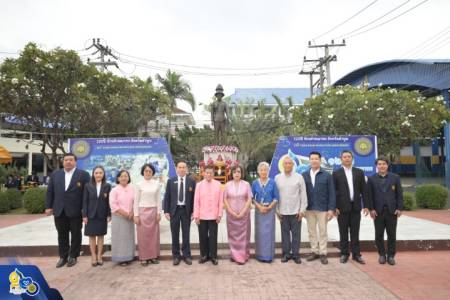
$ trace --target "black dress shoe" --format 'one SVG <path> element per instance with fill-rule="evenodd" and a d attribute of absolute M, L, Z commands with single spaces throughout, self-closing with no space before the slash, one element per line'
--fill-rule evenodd
<path fill-rule="evenodd" d="M 363 260 L 361 255 L 357 255 L 359 256 L 353 256 L 352 259 L 360 264 L 365 264 L 365 261 Z"/>
<path fill-rule="evenodd" d="M 69 257 L 67 263 L 67 267 L 71 267 L 75 265 L 76 265 L 77 261 L 77 258 L 73 258 Z"/>
<path fill-rule="evenodd" d="M 347 263 L 347 262 L 349 258 L 349 256 L 347 255 L 341 255 L 340 258 L 340 262 L 343 263 Z"/>
<path fill-rule="evenodd" d="M 184 262 L 188 265 L 192 265 L 192 259 L 189 257 L 185 257 L 184 260 Z"/>
<path fill-rule="evenodd" d="M 395 265 L 396 263 L 395 259 L 393 258 L 395 257 L 389 256 L 387 259 L 388 264 L 391 265 Z"/>
<path fill-rule="evenodd" d="M 320 255 L 320 259 L 321 263 L 325 265 L 328 264 L 327 256 L 325 255 Z"/>
<path fill-rule="evenodd" d="M 285 256 L 282 257 L 281 262 L 284 263 L 288 262 L 290 258 L 290 257 L 285 255 Z"/>
<path fill-rule="evenodd" d="M 386 262 L 386 256 L 384 255 L 380 255 L 379 258 L 379 264 L 385 264 Z"/>
<path fill-rule="evenodd" d="M 63 266 L 67 263 L 67 259 L 63 258 L 60 258 L 56 265 L 56 268 L 59 268 Z"/>
<path fill-rule="evenodd" d="M 301 264 L 301 258 L 299 257 L 294 257 L 293 260 L 296 264 Z"/>
<path fill-rule="evenodd" d="M 159 264 L 160 263 L 158 259 L 149 259 L 148 262 L 152 264 Z"/>
<path fill-rule="evenodd" d="M 212 264 L 214 265 L 218 265 L 218 259 L 216 258 L 211 258 Z"/>
<path fill-rule="evenodd" d="M 319 255 L 315 253 L 311 253 L 306 259 L 308 262 L 311 261 L 315 260 L 319 258 Z"/>
<path fill-rule="evenodd" d="M 173 259 L 173 265 L 176 266 L 180 264 L 180 259 L 181 258 L 177 257 Z"/>
<path fill-rule="evenodd" d="M 202 264 L 206 263 L 209 259 L 206 257 L 201 257 L 199 261 L 200 264 Z"/>

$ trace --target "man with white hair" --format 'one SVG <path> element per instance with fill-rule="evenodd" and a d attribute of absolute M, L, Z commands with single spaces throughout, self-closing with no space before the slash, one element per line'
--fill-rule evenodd
<path fill-rule="evenodd" d="M 295 263 L 300 264 L 301 261 L 299 253 L 301 236 L 301 222 L 305 214 L 307 206 L 307 198 L 305 181 L 302 176 L 294 171 L 294 162 L 289 156 L 285 156 L 283 160 L 283 172 L 279 174 L 275 177 L 276 184 L 279 191 L 279 200 L 277 214 L 281 224 L 282 244 L 282 254 L 283 256 L 281 262 L 286 263 L 289 259 L 293 259 Z"/>

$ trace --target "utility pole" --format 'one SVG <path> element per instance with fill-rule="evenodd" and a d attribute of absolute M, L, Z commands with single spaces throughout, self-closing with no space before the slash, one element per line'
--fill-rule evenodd
<path fill-rule="evenodd" d="M 114 66 L 118 68 L 118 65 L 116 61 L 111 61 L 109 58 L 108 61 L 104 61 L 106 56 L 110 56 L 117 60 L 119 59 L 116 55 L 112 53 L 110 48 L 107 46 L 102 45 L 99 38 L 95 39 L 96 38 L 92 39 L 92 45 L 87 48 L 86 50 L 93 48 L 93 47 L 97 49 L 92 55 L 99 53 L 101 55 L 97 58 L 101 61 L 91 61 L 88 57 L 88 64 L 98 66 L 104 71 L 107 71 L 107 66 Z"/>
<path fill-rule="evenodd" d="M 309 75 L 310 79 L 310 95 L 312 98 L 314 91 L 314 87 L 318 86 L 320 93 L 322 93 L 324 89 L 324 84 L 326 80 L 327 87 L 331 85 L 331 72 L 330 63 L 333 61 L 337 61 L 337 55 L 330 55 L 329 52 L 330 47 L 339 47 L 346 46 L 345 40 L 336 45 L 333 39 L 330 44 L 312 45 L 311 41 L 308 42 L 308 48 L 324 48 L 325 51 L 324 56 L 317 59 L 307 59 L 305 55 L 303 62 L 315 63 L 311 70 L 302 69 L 299 74 L 302 75 Z M 314 83 L 313 75 L 319 75 L 319 79 Z M 323 71 L 325 66 L 325 72 Z"/>

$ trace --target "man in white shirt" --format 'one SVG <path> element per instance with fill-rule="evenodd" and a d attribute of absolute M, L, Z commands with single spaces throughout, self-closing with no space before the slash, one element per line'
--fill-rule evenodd
<path fill-rule="evenodd" d="M 301 262 L 299 252 L 301 236 L 301 223 L 302 219 L 305 215 L 307 205 L 306 188 L 303 177 L 294 170 L 294 161 L 287 155 L 283 160 L 283 172 L 279 174 L 274 178 L 279 192 L 279 200 L 277 208 L 277 215 L 281 223 L 282 245 L 283 254 L 281 262 L 285 263 L 290 259 L 294 260 L 295 263 L 300 264 Z"/>

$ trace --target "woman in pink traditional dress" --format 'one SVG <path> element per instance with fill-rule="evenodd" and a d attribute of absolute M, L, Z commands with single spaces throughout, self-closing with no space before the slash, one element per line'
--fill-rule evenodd
<path fill-rule="evenodd" d="M 240 165 L 232 168 L 232 172 L 233 180 L 229 182 L 225 185 L 224 201 L 227 212 L 227 226 L 228 238 L 231 254 L 231 259 L 239 264 L 244 264 L 249 259 L 250 253 L 250 238 L 251 232 L 250 209 L 253 195 L 249 183 L 241 179 L 244 175 L 243 169 Z"/>

